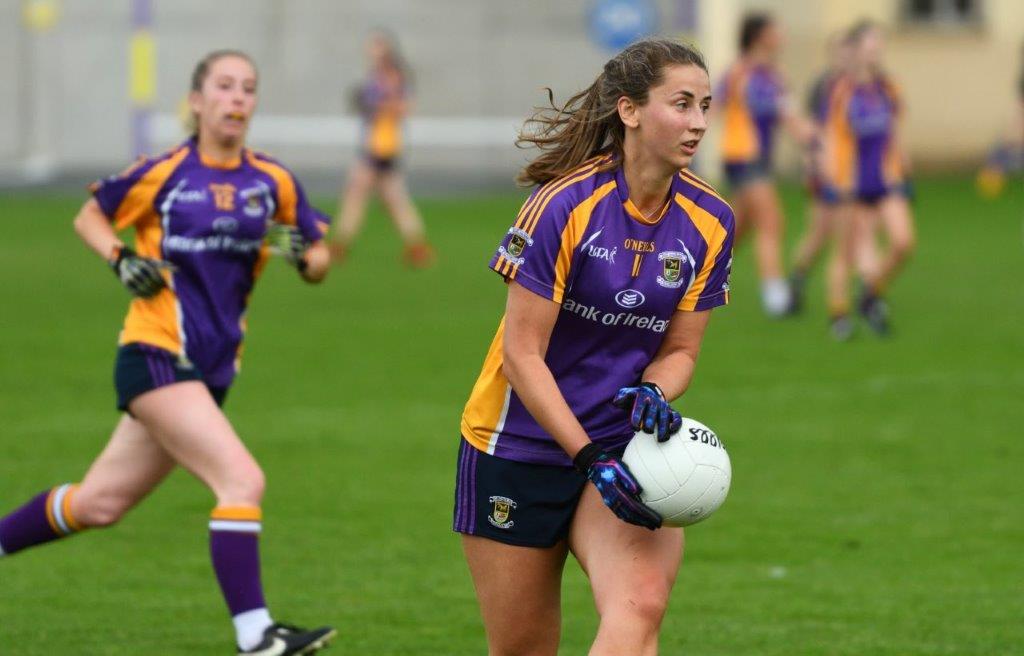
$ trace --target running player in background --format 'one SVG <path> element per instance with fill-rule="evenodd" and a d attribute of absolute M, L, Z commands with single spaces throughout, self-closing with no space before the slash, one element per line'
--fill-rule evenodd
<path fill-rule="evenodd" d="M 639 501 L 639 486 L 620 459 L 627 442 L 640 427 L 666 441 L 680 427 L 680 415 L 668 405 L 688 388 L 711 309 L 727 303 L 734 228 L 732 210 L 712 188 L 686 171 L 706 130 L 711 94 L 707 70 L 700 53 L 673 40 L 655 39 L 636 42 L 608 62 L 594 83 L 562 105 L 534 115 L 518 144 L 540 147 L 541 153 L 521 172 L 520 181 L 536 186 L 489 264 L 508 284 L 506 311 L 462 416 L 454 519 L 475 585 L 491 654 L 556 655 L 560 631 L 560 584 L 567 553 L 572 553 L 588 575 L 600 620 L 591 655 L 655 654 L 662 620 L 682 557 L 684 537 L 681 528 L 660 528 L 661 518 Z"/>
<path fill-rule="evenodd" d="M 356 94 L 356 104 L 363 121 L 361 150 L 339 199 L 339 211 L 336 230 L 332 236 L 330 247 L 332 258 L 337 264 L 343 262 L 364 222 L 367 202 L 374 191 L 378 192 L 404 244 L 403 259 L 407 265 L 419 268 L 431 266 L 435 258 L 434 251 L 427 241 L 423 221 L 411 199 L 399 164 L 403 146 L 402 124 L 410 109 L 411 80 L 407 65 L 393 36 L 386 32 L 378 30 L 370 34 L 366 43 L 366 53 L 370 66 L 369 75 Z"/>
<path fill-rule="evenodd" d="M 877 334 L 884 335 L 889 331 L 888 307 L 883 298 L 887 288 L 913 251 L 915 240 L 913 220 L 907 194 L 908 156 L 901 140 L 899 121 L 902 111 L 900 98 L 895 86 L 882 69 L 883 37 L 881 29 L 871 22 L 861 22 L 850 30 L 851 63 L 849 72 L 833 85 L 827 113 L 822 162 L 828 194 L 848 211 L 849 219 L 838 235 L 839 242 L 829 278 L 830 312 L 833 334 L 837 339 L 848 339 L 853 334 L 848 287 L 851 269 L 855 268 L 861 279 L 861 292 L 857 310 Z M 883 253 L 878 250 L 877 236 L 883 230 L 889 243 Z"/>
<path fill-rule="evenodd" d="M 740 58 L 726 73 L 720 86 L 719 99 L 723 115 L 722 137 L 720 148 L 733 206 L 736 212 L 738 233 L 741 238 L 747 229 L 755 230 L 755 251 L 764 310 L 770 316 L 782 316 L 790 308 L 790 291 L 784 275 L 783 254 L 784 218 L 780 200 L 773 178 L 773 152 L 776 128 L 780 122 L 803 148 L 810 147 L 814 136 L 814 126 L 800 115 L 795 103 L 788 93 L 778 66 L 783 40 L 782 30 L 768 14 L 755 13 L 744 17 L 740 33 Z"/>
<path fill-rule="evenodd" d="M 807 191 L 810 198 L 809 218 L 803 234 L 798 242 L 795 251 L 789 285 L 791 295 L 788 313 L 797 315 L 802 309 L 807 277 L 827 245 L 834 230 L 835 214 L 834 204 L 824 197 L 820 168 L 820 138 L 815 136 L 808 161 L 807 182 Z M 816 79 L 809 90 L 806 105 L 807 114 L 815 124 L 815 134 L 820 135 L 823 130 L 828 100 L 833 86 L 849 66 L 850 54 L 850 45 L 845 31 L 833 35 L 827 42 L 828 66 Z"/>
<path fill-rule="evenodd" d="M 62 484 L 45 491 L 0 520 L 0 555 L 8 555 L 89 529 L 111 526 L 155 488 L 180 464 L 211 489 L 217 501 L 209 520 L 210 550 L 215 574 L 234 623 L 239 654 L 313 654 L 336 634 L 330 627 L 308 630 L 274 622 L 263 599 L 259 555 L 264 474 L 220 408 L 236 375 L 242 344 L 248 298 L 269 253 L 265 238 L 272 223 L 275 245 L 306 282 L 320 282 L 329 268 L 329 255 L 321 237 L 327 228 L 292 174 L 276 161 L 245 148 L 245 136 L 257 102 L 257 74 L 251 59 L 241 51 L 215 51 L 199 62 L 192 75 L 189 102 L 196 128 L 191 139 L 157 158 L 141 159 L 121 174 L 96 183 L 73 224 L 80 238 L 108 263 L 122 284 L 134 295 L 119 340 L 115 371 L 118 410 L 124 411 L 108 443 L 79 484 Z M 134 249 L 121 240 L 117 231 L 135 228 Z"/>
<path fill-rule="evenodd" d="M 977 189 L 983 196 L 991 198 L 999 195 L 1005 186 L 1007 176 L 1024 170 L 1024 47 L 1021 51 L 1021 68 L 1017 85 L 1018 98 L 1013 118 L 1005 133 L 990 153 L 984 166 L 977 176 Z"/>

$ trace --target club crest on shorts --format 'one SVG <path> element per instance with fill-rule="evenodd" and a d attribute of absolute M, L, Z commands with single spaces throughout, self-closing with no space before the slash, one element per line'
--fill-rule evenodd
<path fill-rule="evenodd" d="M 516 501 L 503 496 L 490 496 L 489 501 L 492 505 L 492 512 L 488 517 L 488 521 L 497 528 L 506 529 L 510 528 L 514 525 L 514 521 L 510 519 L 511 511 L 517 507 Z"/>
<path fill-rule="evenodd" d="M 520 265 L 525 261 L 522 255 L 526 248 L 534 243 L 532 237 L 525 231 L 515 227 L 511 227 L 508 232 L 509 236 L 507 244 L 499 246 L 499 254 L 506 260 L 514 265 Z"/>

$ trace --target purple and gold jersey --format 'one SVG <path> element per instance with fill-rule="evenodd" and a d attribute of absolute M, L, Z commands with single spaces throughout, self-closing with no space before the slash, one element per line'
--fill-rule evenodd
<path fill-rule="evenodd" d="M 857 83 L 851 76 L 843 76 L 833 85 L 828 102 L 828 110 L 824 120 L 823 165 L 826 181 L 842 196 L 854 195 L 863 199 L 883 195 L 904 181 L 904 173 L 900 154 L 893 138 L 900 107 L 898 92 L 886 78 L 880 76 L 868 83 Z"/>
<path fill-rule="evenodd" d="M 405 90 L 397 75 L 393 77 L 378 73 L 368 79 L 360 91 L 360 104 L 363 114 L 363 148 L 365 153 L 377 159 L 389 159 L 397 157 L 400 153 L 402 145 L 401 117 L 393 108 L 395 103 L 405 99 Z"/>
<path fill-rule="evenodd" d="M 669 199 L 660 216 L 647 220 L 632 204 L 621 167 L 599 172 L 599 166 L 608 162 L 608 156 L 593 159 L 566 176 L 539 187 L 524 204 L 514 225 L 508 230 L 489 266 L 500 275 L 561 306 L 544 358 L 568 404 L 591 439 L 611 448 L 625 443 L 632 435 L 627 413 L 610 404 L 619 388 L 637 383 L 660 346 L 674 312 L 707 310 L 728 302 L 728 282 L 734 231 L 733 210 L 705 183 L 686 171 L 674 177 Z M 477 449 L 509 460 L 570 466 L 570 458 L 528 412 L 502 371 L 504 321 L 503 317 L 462 416 L 462 435 Z"/>
<path fill-rule="evenodd" d="M 785 90 L 782 80 L 774 70 L 768 67 L 736 64 L 729 70 L 718 92 L 724 105 L 724 124 L 721 145 L 722 160 L 727 163 L 743 163 L 758 161 L 771 165 L 774 138 Z"/>
<path fill-rule="evenodd" d="M 199 368 L 206 383 L 217 388 L 229 385 L 237 371 L 249 295 L 269 253 L 263 241 L 270 220 L 296 226 L 308 241 L 322 240 L 328 221 L 308 203 L 300 184 L 279 162 L 245 148 L 239 161 L 224 163 L 205 162 L 192 139 L 156 158 L 142 159 L 122 173 L 93 184 L 91 190 L 100 207 L 117 229 L 136 228 L 135 250 L 142 256 L 162 259 L 174 264 L 174 270 L 165 274 L 170 284 L 153 298 L 132 300 L 118 343 L 142 343 L 166 349 Z"/>

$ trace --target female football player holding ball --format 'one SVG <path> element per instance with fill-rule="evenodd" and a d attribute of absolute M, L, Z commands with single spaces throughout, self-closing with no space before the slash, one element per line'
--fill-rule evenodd
<path fill-rule="evenodd" d="M 727 302 L 734 228 L 733 212 L 715 191 L 687 170 L 706 129 L 711 95 L 707 66 L 698 52 L 668 39 L 637 41 L 609 61 L 593 84 L 563 105 L 535 115 L 519 140 L 542 151 L 521 173 L 520 181 L 536 186 L 489 264 L 509 284 L 506 310 L 464 411 L 455 496 L 454 529 L 460 533 L 481 608 L 491 654 L 556 654 L 559 642 L 561 574 L 570 551 L 588 574 L 601 623 L 590 654 L 655 654 L 662 619 L 683 553 L 683 529 L 659 528 L 662 519 L 639 501 L 639 486 L 620 459 L 627 441 L 641 427 L 667 440 L 679 428 L 680 416 L 668 404 L 688 388 L 711 309 Z"/>

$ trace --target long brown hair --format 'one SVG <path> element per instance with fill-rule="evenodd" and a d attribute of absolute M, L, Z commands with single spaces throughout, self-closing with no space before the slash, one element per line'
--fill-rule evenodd
<path fill-rule="evenodd" d="M 204 83 L 209 74 L 211 68 L 216 61 L 226 57 L 235 57 L 245 60 L 252 66 L 253 70 L 258 72 L 254 61 L 248 54 L 240 50 L 232 49 L 221 49 L 210 52 L 199 61 L 194 68 L 190 78 L 190 92 L 201 92 Z M 186 129 L 192 137 L 198 138 L 199 124 L 198 117 L 195 112 L 190 111 L 186 124 Z"/>
<path fill-rule="evenodd" d="M 538 108 L 519 133 L 516 143 L 519 148 L 536 147 L 543 152 L 523 168 L 516 181 L 525 186 L 538 185 L 563 176 L 587 160 L 597 155 L 609 152 L 616 156 L 600 166 L 600 171 L 616 167 L 623 151 L 625 128 L 618 115 L 617 101 L 624 95 L 640 105 L 647 103 L 649 89 L 660 84 L 664 76 L 664 68 L 669 65 L 694 65 L 708 72 L 702 53 L 692 47 L 667 38 L 648 38 L 633 43 L 606 63 L 602 72 L 589 87 L 573 96 L 560 107 L 555 104 L 552 90 L 547 88 L 548 106 Z"/>

